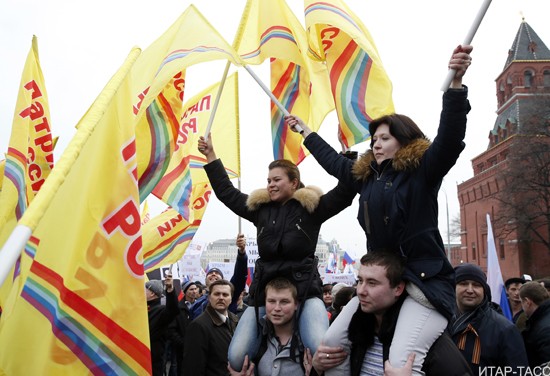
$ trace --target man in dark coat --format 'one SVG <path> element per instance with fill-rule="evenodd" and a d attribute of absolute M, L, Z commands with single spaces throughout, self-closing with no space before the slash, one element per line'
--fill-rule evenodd
<path fill-rule="evenodd" d="M 150 343 L 152 366 L 152 376 L 163 376 L 164 356 L 166 341 L 166 331 L 169 325 L 178 314 L 178 303 L 176 293 L 174 289 L 171 275 L 167 274 L 164 281 L 166 288 L 166 305 L 161 305 L 161 299 L 164 289 L 162 281 L 158 280 L 151 280 L 146 282 L 145 287 L 148 311 L 148 318 L 150 339 Z"/>
<path fill-rule="evenodd" d="M 526 328 L 522 333 L 525 343 L 530 367 L 536 367 L 542 364 L 550 361 L 550 300 L 548 292 L 539 282 L 526 282 L 521 288 L 519 293 L 524 311 L 528 318 Z"/>
<path fill-rule="evenodd" d="M 528 367 L 527 355 L 520 332 L 514 324 L 501 314 L 494 310 L 491 300 L 491 293 L 486 281 L 486 276 L 479 266 L 472 264 L 464 264 L 455 268 L 456 296 L 458 311 L 451 322 L 449 328 L 450 334 L 476 375 L 486 367 L 494 367 L 494 372 L 505 372 L 505 367 L 509 367 L 515 374 L 519 374 L 522 367 Z"/>
<path fill-rule="evenodd" d="M 189 293 L 198 290 L 194 281 L 187 281 L 183 286 L 182 291 L 184 296 L 183 297 L 178 304 L 179 313 L 169 326 L 167 336 L 171 342 L 172 346 L 172 350 L 175 354 L 177 373 L 178 376 L 182 376 L 184 345 L 184 341 L 187 328 L 191 321 L 190 312 L 190 306 L 195 300 L 194 293 Z"/>
<path fill-rule="evenodd" d="M 230 281 L 234 287 L 234 291 L 229 309 L 231 312 L 236 313 L 239 298 L 241 293 L 245 287 L 248 274 L 248 256 L 245 249 L 245 242 L 243 234 L 239 234 L 237 238 L 237 244 L 238 252 L 234 268 L 234 273 Z M 197 318 L 205 309 L 208 303 L 209 286 L 213 282 L 224 278 L 223 273 L 219 268 L 210 268 L 207 273 L 205 278 L 206 290 L 204 294 L 199 298 L 198 298 L 190 309 L 190 315 L 191 319 Z"/>
<path fill-rule="evenodd" d="M 214 282 L 209 286 L 208 304 L 204 312 L 189 324 L 184 341 L 183 376 L 229 376 L 228 366 L 228 349 L 238 320 L 235 314 L 228 311 L 234 289 L 232 283 L 222 279 Z"/>

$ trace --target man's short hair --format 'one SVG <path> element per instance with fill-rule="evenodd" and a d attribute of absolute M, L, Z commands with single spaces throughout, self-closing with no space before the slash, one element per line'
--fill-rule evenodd
<path fill-rule="evenodd" d="M 279 277 L 277 277 L 268 282 L 265 288 L 265 292 L 267 296 L 267 293 L 268 289 L 272 289 L 278 291 L 287 289 L 291 291 L 292 296 L 295 301 L 298 302 L 298 298 L 297 289 L 295 285 L 289 280 L 285 278 Z"/>
<path fill-rule="evenodd" d="M 397 251 L 384 249 L 384 250 L 371 251 L 364 255 L 360 261 L 363 266 L 374 265 L 384 266 L 386 270 L 386 275 L 389 281 L 391 287 L 395 287 L 400 284 L 403 280 L 402 276 L 405 268 L 405 261 L 403 256 Z"/>
<path fill-rule="evenodd" d="M 211 294 L 215 286 L 230 286 L 232 296 L 234 292 L 234 286 L 230 281 L 222 279 L 212 282 L 209 288 Z"/>
<path fill-rule="evenodd" d="M 549 298 L 549 294 L 545 287 L 543 287 L 539 282 L 531 281 L 522 285 L 520 289 L 519 294 L 521 299 L 529 298 L 532 301 L 538 306 L 540 305 Z"/>

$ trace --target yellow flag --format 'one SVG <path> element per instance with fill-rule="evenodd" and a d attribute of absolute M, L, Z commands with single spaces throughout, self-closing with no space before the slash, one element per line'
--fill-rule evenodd
<path fill-rule="evenodd" d="M 200 183 L 209 182 L 203 168 L 207 162 L 204 156 L 198 152 L 196 147 L 199 137 L 205 134 L 209 119 L 212 113 L 214 101 L 221 83 L 216 83 L 201 92 L 186 102 L 180 130 L 177 140 L 177 148 L 172 157 L 168 170 L 153 191 L 154 195 L 179 212 L 185 219 L 189 219 L 189 203 L 192 186 Z M 236 72 L 226 79 L 211 130 L 212 138 L 216 144 L 216 153 L 223 161 L 229 176 L 234 177 L 240 176 L 240 159 L 238 109 L 238 73 Z"/>
<path fill-rule="evenodd" d="M 305 17 L 308 36 L 310 56 L 325 61 L 329 72 L 331 89 L 335 104 L 339 122 L 339 132 L 343 142 L 348 147 L 366 140 L 370 137 L 368 127 L 371 120 L 380 116 L 394 112 L 394 107 L 392 97 L 392 84 L 385 70 L 373 39 L 358 17 L 340 0 L 327 0 L 323 1 L 305 0 Z"/>
<path fill-rule="evenodd" d="M 314 131 L 318 130 L 326 115 L 335 108 L 330 92 L 328 72 L 322 62 L 311 60 L 307 55 L 308 46 L 306 33 L 300 22 L 288 7 L 284 0 L 248 0 L 234 44 L 244 62 L 248 64 L 260 64 L 267 58 L 271 58 L 271 91 L 278 100 L 287 110 L 303 119 Z M 271 103 L 271 127 L 274 159 L 288 159 L 298 163 L 309 153 L 303 148 L 301 135 L 290 131 L 284 123 L 283 114 L 275 105 Z"/>
<path fill-rule="evenodd" d="M 1 160 L 0 163 L 0 176 L 2 176 L 3 178 L 5 165 L 5 160 Z M 0 179 L 0 193 L 1 195 L 2 187 L 2 183 L 3 179 Z"/>
<path fill-rule="evenodd" d="M 194 6 L 190 5 L 180 17 L 154 42 L 144 51 L 132 70 L 133 91 L 132 98 L 135 112 L 139 121 L 136 132 L 138 152 L 138 171 L 141 201 L 143 201 L 162 177 L 167 169 L 169 160 L 176 148 L 176 138 L 183 109 L 182 107 L 185 82 L 185 69 L 193 64 L 216 60 L 228 60 L 235 64 L 240 64 L 240 58 L 230 44 L 217 32 Z"/>
<path fill-rule="evenodd" d="M 49 177 L 19 223 L 34 230 L 25 251 L 35 255 L 20 292 L 13 290 L 0 319 L 0 343 L 4 344 L 0 353 L 0 373 L 38 375 L 87 375 L 91 374 L 142 375 L 151 373 L 148 326 L 143 276 L 141 227 L 140 223 L 134 123 L 132 110 L 130 69 L 139 55 L 139 49 L 135 49 L 82 120 L 77 132 Z"/>
<path fill-rule="evenodd" d="M 159 215 L 153 218 L 143 226 L 143 245 L 144 263 L 145 271 L 148 272 L 158 268 L 163 265 L 171 264 L 176 262 L 182 257 L 200 225 L 212 192 L 210 185 L 207 183 L 202 183 L 193 186 L 189 202 L 189 207 L 190 213 L 188 221 L 172 207 L 168 209 Z"/>
<path fill-rule="evenodd" d="M 53 155 L 54 141 L 51 133 L 48 97 L 38 55 L 38 44 L 36 36 L 33 36 L 32 43 L 23 71 L 13 120 L 10 140 L 6 156 L 7 160 L 3 161 L 0 176 L 3 188 L 0 192 L 0 247 L 3 245 L 30 203 L 50 173 L 53 166 Z M 17 282 L 21 272 L 21 257 L 27 257 L 22 254 L 0 288 L 0 306 L 4 305 L 12 286 Z"/>
<path fill-rule="evenodd" d="M 141 213 L 141 225 L 143 225 L 149 221 L 150 219 L 150 212 L 148 202 L 149 201 L 145 200 L 143 206 Z"/>
<path fill-rule="evenodd" d="M 6 158 L 0 201 L 0 229 L 4 222 L 13 216 L 19 219 L 26 209 L 29 203 L 40 188 L 53 167 L 53 143 L 50 126 L 49 104 L 44 80 L 39 60 L 37 38 L 33 36 L 31 48 L 27 57 L 21 80 L 12 127 L 11 135 Z"/>

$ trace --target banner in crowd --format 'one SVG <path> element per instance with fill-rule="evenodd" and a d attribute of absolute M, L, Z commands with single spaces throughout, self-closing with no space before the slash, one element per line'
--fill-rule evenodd
<path fill-rule="evenodd" d="M 195 276 L 200 277 L 200 276 L 204 277 L 204 271 L 202 268 L 200 259 L 203 251 L 206 247 L 203 243 L 192 243 L 188 247 L 183 256 L 177 263 L 179 272 L 182 277 L 187 280 L 195 280 L 194 278 Z"/>
<path fill-rule="evenodd" d="M 353 286 L 356 282 L 356 275 L 353 273 L 348 273 L 344 274 L 344 273 L 339 274 L 329 273 L 327 274 L 321 275 L 321 278 L 324 284 L 331 283 L 329 284 L 338 283 L 344 283 L 350 286 Z"/>

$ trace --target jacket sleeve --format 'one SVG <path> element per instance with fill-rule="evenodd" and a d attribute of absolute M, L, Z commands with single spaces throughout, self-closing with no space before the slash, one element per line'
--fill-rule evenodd
<path fill-rule="evenodd" d="M 192 322 L 188 327 L 184 342 L 184 348 L 185 348 L 183 360 L 183 375 L 188 376 L 206 376 L 206 372 L 208 357 L 208 353 L 209 333 L 201 326 L 199 322 Z"/>
<path fill-rule="evenodd" d="M 219 159 L 205 165 L 204 169 L 207 174 L 211 185 L 218 199 L 227 207 L 237 215 L 253 222 L 253 213 L 247 209 L 246 204 L 248 195 L 241 192 L 233 185 L 228 176 L 221 160 Z"/>
<path fill-rule="evenodd" d="M 228 309 L 231 312 L 236 313 L 237 309 L 237 304 L 240 294 L 244 290 L 246 282 L 248 275 L 248 257 L 247 253 L 242 254 L 238 253 L 236 260 L 234 269 L 234 273 L 230 281 L 234 286 L 234 291 L 231 303 Z"/>
<path fill-rule="evenodd" d="M 174 344 L 178 346 L 183 346 L 184 342 L 184 335 L 180 334 L 178 326 L 179 326 L 178 322 L 178 318 L 176 317 L 169 326 L 167 330 L 167 336 L 170 341 Z"/>
<path fill-rule="evenodd" d="M 352 168 L 354 161 L 338 153 L 316 133 L 312 132 L 304 141 L 304 144 L 317 161 L 328 173 L 336 178 L 343 183 L 352 187 L 356 184 L 352 173 Z"/>
<path fill-rule="evenodd" d="M 540 330 L 541 331 L 537 334 L 538 336 L 538 341 L 536 342 L 536 346 L 539 357 L 542 359 L 550 360 L 550 326 L 549 328 L 548 326 L 544 328 Z"/>
<path fill-rule="evenodd" d="M 467 121 L 467 115 L 471 109 L 470 104 L 467 98 L 468 94 L 468 89 L 464 85 L 463 89 L 450 89 L 443 94 L 442 109 L 440 117 L 440 121 L 437 134 L 432 144 L 425 154 L 422 164 L 427 170 L 425 175 L 435 183 L 438 183 L 456 163 L 460 154 L 465 147 L 464 141 Z"/>
<path fill-rule="evenodd" d="M 321 223 L 336 215 L 346 208 L 351 205 L 356 194 L 354 187 L 339 181 L 336 187 L 322 196 L 316 211 L 316 219 L 320 221 Z"/>
<path fill-rule="evenodd" d="M 171 292 L 166 294 L 166 303 L 165 308 L 162 312 L 159 321 L 164 326 L 162 327 L 166 328 L 171 324 L 179 313 L 178 302 L 175 289 Z"/>

